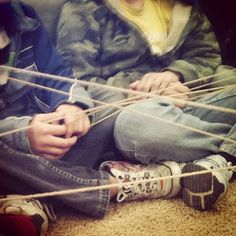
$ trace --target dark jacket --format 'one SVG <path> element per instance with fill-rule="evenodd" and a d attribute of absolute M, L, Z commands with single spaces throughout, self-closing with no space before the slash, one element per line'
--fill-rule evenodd
<path fill-rule="evenodd" d="M 12 5 L 15 11 L 17 20 L 17 28 L 16 33 L 10 36 L 11 42 L 9 49 L 9 59 L 7 64 L 14 67 L 50 74 L 71 78 L 71 82 L 64 82 L 57 79 L 48 79 L 38 76 L 31 75 L 23 72 L 10 72 L 9 76 L 28 82 L 51 88 L 68 93 L 68 95 L 61 94 L 43 89 L 35 88 L 25 84 L 9 80 L 6 84 L 0 87 L 0 97 L 1 101 L 0 110 L 0 133 L 24 127 L 28 125 L 34 114 L 51 112 L 62 103 L 75 103 L 84 108 L 89 108 L 93 107 L 93 103 L 91 102 L 87 93 L 82 87 L 78 85 L 77 80 L 73 77 L 71 69 L 61 58 L 49 40 L 47 34 L 34 10 L 30 7 L 17 1 L 12 1 Z M 10 146 L 26 152 L 30 152 L 28 141 L 27 130 L 19 132 L 16 132 L 9 135 L 0 137 L 5 142 Z"/>

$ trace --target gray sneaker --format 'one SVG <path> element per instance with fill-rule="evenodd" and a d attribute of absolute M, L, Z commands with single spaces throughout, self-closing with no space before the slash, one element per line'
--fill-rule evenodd
<path fill-rule="evenodd" d="M 181 188 L 180 183 L 180 178 L 161 180 L 151 181 L 154 179 L 160 177 L 175 175 L 181 174 L 181 169 L 179 164 L 175 162 L 171 161 L 167 161 L 157 164 L 150 164 L 146 166 L 138 164 L 138 165 L 133 164 L 126 162 L 107 161 L 101 164 L 100 169 L 107 171 L 118 180 L 121 184 L 131 182 L 130 184 L 123 186 L 118 187 L 117 202 L 121 202 L 127 200 L 145 199 L 162 198 L 170 198 L 176 196 L 179 192 Z M 143 183 L 133 183 L 133 181 L 138 181 L 141 180 L 151 180 Z"/>
<path fill-rule="evenodd" d="M 183 200 L 186 205 L 195 209 L 203 211 L 211 208 L 213 204 L 222 198 L 226 194 L 228 187 L 228 183 L 232 176 L 233 171 L 229 170 L 223 170 L 221 171 L 213 171 L 215 172 L 200 175 L 196 175 L 183 178 L 182 182 L 183 190 Z M 232 164 L 229 162 L 227 162 L 225 158 L 219 155 L 213 155 L 206 158 L 195 161 L 193 163 L 189 163 L 185 165 L 182 172 L 187 173 L 198 171 L 214 169 L 230 166 Z"/>

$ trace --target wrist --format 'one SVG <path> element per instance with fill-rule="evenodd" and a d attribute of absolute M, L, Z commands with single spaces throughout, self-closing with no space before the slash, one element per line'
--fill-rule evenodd
<path fill-rule="evenodd" d="M 166 72 L 170 74 L 170 72 L 172 76 L 176 76 L 175 77 L 179 82 L 183 83 L 184 81 L 182 73 L 177 71 L 169 70 L 170 69 L 163 71 Z"/>

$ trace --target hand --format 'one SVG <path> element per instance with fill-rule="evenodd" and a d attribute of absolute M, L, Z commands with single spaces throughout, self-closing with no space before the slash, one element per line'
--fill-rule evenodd
<path fill-rule="evenodd" d="M 181 108 L 184 108 L 186 106 L 186 102 L 185 101 L 189 100 L 189 96 L 188 95 L 189 91 L 190 91 L 188 87 L 183 85 L 181 82 L 173 82 L 175 83 L 170 83 L 168 87 L 164 89 L 161 93 L 161 96 L 169 96 L 169 97 L 178 99 L 179 100 L 174 100 L 173 98 L 173 102 L 177 107 Z"/>
<path fill-rule="evenodd" d="M 31 122 L 30 125 L 34 126 L 28 130 L 28 136 L 30 147 L 33 153 L 37 154 L 44 157 L 48 159 L 58 159 L 64 156 L 76 142 L 78 137 L 74 136 L 69 138 L 65 138 L 66 132 L 67 134 L 67 129 L 66 125 L 62 125 L 49 123 L 45 123 L 53 119 L 58 119 L 58 120 L 62 117 L 60 113 L 50 113 L 46 114 L 37 114 Z"/>
<path fill-rule="evenodd" d="M 183 85 L 179 80 L 179 79 L 178 75 L 170 71 L 164 71 L 166 72 L 156 73 L 148 73 L 143 76 L 142 79 L 131 84 L 130 85 L 130 89 L 139 91 L 146 92 L 146 93 L 156 91 L 156 94 L 158 94 L 162 96 L 169 96 L 175 98 L 186 100 L 189 98 L 187 94 L 189 92 L 189 88 L 188 87 Z M 175 105 L 181 108 L 183 108 L 186 104 L 185 102 L 179 101 L 174 101 Z"/>
<path fill-rule="evenodd" d="M 180 81 L 179 80 L 179 76 L 173 72 L 169 71 L 164 71 L 166 72 L 158 72 L 160 73 L 154 72 L 145 74 L 141 79 L 142 80 L 135 81 L 134 83 L 130 84 L 129 88 L 133 90 L 144 92 L 146 92 L 146 93 L 155 91 L 159 94 L 161 95 L 161 92 L 166 88 L 172 83 Z M 157 91 L 160 90 L 159 92 Z"/>
<path fill-rule="evenodd" d="M 75 105 L 67 104 L 63 104 L 59 106 L 55 111 L 64 115 L 64 117 L 63 121 L 67 128 L 67 133 L 66 131 L 65 137 L 68 138 L 72 136 L 72 135 L 76 135 L 79 137 L 81 137 L 87 133 L 91 126 L 89 118 L 87 114 L 84 110 L 79 107 Z"/>

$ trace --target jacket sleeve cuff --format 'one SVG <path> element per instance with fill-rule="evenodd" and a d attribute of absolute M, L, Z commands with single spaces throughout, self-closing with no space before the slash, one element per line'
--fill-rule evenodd
<path fill-rule="evenodd" d="M 81 87 L 78 89 L 77 87 L 76 91 L 78 92 L 71 93 L 70 97 L 67 99 L 63 99 L 59 101 L 53 103 L 50 108 L 50 112 L 52 112 L 58 107 L 62 104 L 74 104 L 85 110 L 88 109 L 94 108 L 94 104 L 92 100 L 87 91 Z M 89 116 L 91 121 L 94 121 L 94 115 L 91 115 Z"/>
<path fill-rule="evenodd" d="M 198 78 L 198 73 L 194 67 L 189 63 L 183 60 L 179 60 L 171 64 L 167 67 L 162 70 L 169 70 L 177 73 L 181 75 L 182 82 L 188 82 L 193 81 Z M 197 86 L 201 84 L 201 83 L 202 82 L 197 82 L 190 86 L 188 87 Z"/>
<path fill-rule="evenodd" d="M 12 144 L 14 149 L 17 149 L 26 153 L 32 154 L 29 143 L 28 136 L 28 129 L 25 129 L 23 130 L 12 134 Z M 17 127 L 15 127 L 15 129 L 29 126 L 30 120 L 31 122 L 32 117 L 21 117 L 23 118 L 19 118 L 17 122 Z"/>

